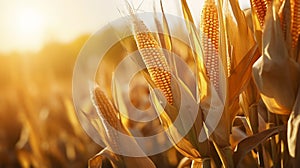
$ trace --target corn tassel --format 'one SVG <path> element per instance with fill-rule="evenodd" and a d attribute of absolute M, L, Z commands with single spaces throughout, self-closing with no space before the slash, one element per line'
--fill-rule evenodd
<path fill-rule="evenodd" d="M 207 70 L 207 74 L 210 80 L 214 86 L 217 92 L 219 91 L 219 59 L 218 48 L 219 50 L 219 28 L 218 13 L 216 5 L 214 1 L 215 0 L 206 0 L 203 8 L 202 13 L 200 25 L 201 30 L 204 35 L 201 36 L 201 42 L 203 47 L 205 64 Z"/>
<path fill-rule="evenodd" d="M 135 35 L 135 39 L 140 53 L 144 62 L 149 73 L 151 78 L 155 84 L 163 93 L 167 100 L 170 104 L 173 104 L 173 97 L 171 89 L 171 74 L 165 57 L 160 46 L 146 26 L 143 22 L 136 17 L 134 15 L 134 23 L 133 28 Z"/>

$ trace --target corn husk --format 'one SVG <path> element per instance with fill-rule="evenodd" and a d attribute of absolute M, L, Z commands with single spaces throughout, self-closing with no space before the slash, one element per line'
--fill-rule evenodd
<path fill-rule="evenodd" d="M 273 6 L 267 13 L 265 27 L 263 35 L 263 45 L 264 51 L 262 57 L 254 64 L 253 69 L 253 73 L 255 81 L 261 93 L 261 96 L 264 102 L 270 111 L 277 114 L 281 114 L 290 115 L 296 96 L 296 92 L 298 88 L 300 79 L 299 76 L 300 72 L 299 65 L 293 60 L 290 57 L 287 47 L 285 43 L 283 43 L 284 39 L 277 13 L 276 2 Z"/>
<path fill-rule="evenodd" d="M 300 89 L 298 89 L 298 92 L 296 101 L 293 107 L 292 113 L 291 113 L 289 118 L 287 131 L 288 145 L 290 155 L 294 158 L 295 158 L 295 165 L 299 164 L 300 163 L 300 159 L 299 148 L 297 147 L 300 143 L 299 135 L 300 133 L 299 129 L 300 123 Z"/>
<path fill-rule="evenodd" d="M 147 157 L 134 157 L 122 156 L 118 154 L 123 151 L 121 150 L 126 150 L 130 151 L 141 152 L 140 148 L 137 143 L 134 139 L 131 134 L 123 125 L 119 117 L 119 113 L 113 104 L 99 87 L 96 87 L 91 96 L 94 102 L 94 105 L 97 110 L 98 115 L 101 120 L 104 127 L 105 131 L 106 138 L 104 142 L 107 147 L 101 151 L 96 155 L 88 162 L 91 167 L 98 167 L 101 165 L 104 158 L 108 158 L 111 163 L 114 167 L 134 167 L 143 165 L 143 167 L 155 167 L 154 163 Z M 125 135 L 129 136 L 129 139 L 121 139 L 121 134 L 125 134 Z"/>

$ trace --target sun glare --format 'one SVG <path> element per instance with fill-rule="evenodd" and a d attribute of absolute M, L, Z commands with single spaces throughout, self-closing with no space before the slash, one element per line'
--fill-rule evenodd
<path fill-rule="evenodd" d="M 43 25 L 43 21 L 41 17 L 37 12 L 33 10 L 28 9 L 23 11 L 22 11 L 19 13 L 18 24 L 19 27 L 21 32 L 25 34 L 29 34 L 33 35 L 34 32 L 40 31 Z"/>
<path fill-rule="evenodd" d="M 20 44 L 21 42 L 22 49 L 29 50 L 35 50 L 41 47 L 42 45 L 43 35 L 45 30 L 44 19 L 41 12 L 33 9 L 27 8 L 25 9 L 21 9 L 17 12 L 15 17 L 16 21 L 14 26 L 15 32 L 19 41 Z"/>

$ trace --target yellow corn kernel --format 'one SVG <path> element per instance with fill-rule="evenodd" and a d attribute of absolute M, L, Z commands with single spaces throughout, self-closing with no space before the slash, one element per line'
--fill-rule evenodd
<path fill-rule="evenodd" d="M 201 37 L 201 42 L 203 47 L 205 64 L 207 70 L 207 74 L 210 80 L 214 86 L 217 92 L 219 91 L 219 56 L 218 52 L 219 44 L 219 27 L 218 14 L 217 7 L 214 1 L 215 0 L 206 0 L 203 7 L 200 25 L 200 30 L 201 30 L 203 34 Z"/>
<path fill-rule="evenodd" d="M 260 23 L 261 26 L 265 25 L 264 24 L 266 13 L 267 12 L 268 4 L 270 4 L 271 1 L 269 0 L 251 0 L 251 4 L 254 10 L 258 17 L 258 19 Z"/>
<path fill-rule="evenodd" d="M 118 128 L 120 123 L 118 118 L 117 117 L 118 112 L 117 111 L 110 100 L 108 98 L 104 93 L 99 87 L 97 87 L 94 92 L 95 107 L 96 105 L 99 110 L 100 110 L 101 114 L 98 115 L 104 116 L 103 117 L 109 124 L 117 129 Z"/>
<path fill-rule="evenodd" d="M 297 47 L 298 43 L 298 38 L 300 34 L 300 1 L 298 0 L 293 0 L 291 4 L 291 8 L 292 22 L 291 30 L 292 38 L 292 48 L 293 48 Z"/>
<path fill-rule="evenodd" d="M 122 127 L 121 122 L 117 116 L 118 115 L 118 111 L 117 110 L 112 103 L 104 93 L 98 86 L 94 91 L 94 95 L 93 93 L 94 99 L 94 104 L 101 119 L 106 132 L 108 139 L 109 137 L 107 146 L 108 144 L 112 149 L 114 151 L 118 151 L 120 142 L 119 141 L 119 137 L 117 133 L 117 131 L 110 129 L 112 127 L 109 127 L 105 124 L 108 124 L 114 128 L 119 131 L 122 131 Z"/>
<path fill-rule="evenodd" d="M 171 89 L 171 73 L 161 47 L 159 45 L 152 34 L 148 29 L 144 23 L 142 21 L 135 17 L 134 23 L 133 27 L 135 35 L 135 40 L 137 44 L 140 53 L 144 62 L 149 73 L 151 78 L 155 84 L 163 93 L 167 100 L 170 104 L 173 104 L 173 97 Z"/>

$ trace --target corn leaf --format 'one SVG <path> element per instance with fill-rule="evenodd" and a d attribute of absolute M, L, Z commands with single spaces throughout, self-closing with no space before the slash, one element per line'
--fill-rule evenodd
<path fill-rule="evenodd" d="M 113 166 L 115 168 L 120 168 L 124 167 L 125 168 L 125 165 L 122 164 L 122 162 L 120 162 L 120 158 L 118 156 L 111 152 L 106 148 L 102 150 L 90 159 L 89 159 L 88 163 L 88 167 L 91 168 L 101 168 L 103 163 L 104 158 L 105 159 L 108 159 Z"/>
<path fill-rule="evenodd" d="M 286 130 L 286 128 L 283 124 L 282 126 L 278 126 L 258 133 L 248 137 L 244 139 L 238 144 L 237 148 L 233 154 L 234 164 L 238 167 L 240 163 L 247 153 L 254 149 L 256 147 L 264 142 L 270 137 L 275 135 L 281 132 Z"/>
<path fill-rule="evenodd" d="M 245 57 L 250 57 L 252 56 L 247 54 L 247 53 L 252 50 L 254 45 L 256 45 L 254 40 L 253 35 L 249 27 L 248 26 L 246 18 L 243 12 L 240 8 L 239 5 L 238 0 L 230 0 L 230 7 L 228 3 L 227 8 L 226 12 L 225 10 L 226 20 L 226 24 L 228 36 L 229 43 L 232 47 L 232 51 L 229 53 L 232 53 L 230 62 L 231 66 L 231 69 L 235 69 L 243 59 Z M 232 10 L 233 16 L 231 14 L 230 9 Z"/>

